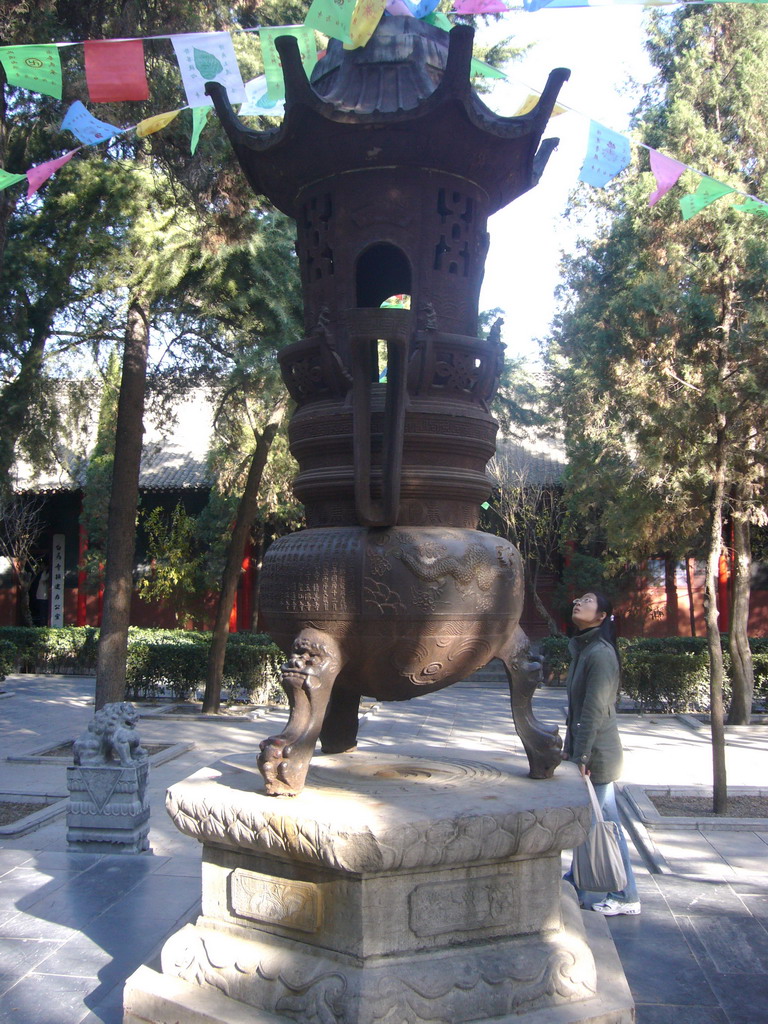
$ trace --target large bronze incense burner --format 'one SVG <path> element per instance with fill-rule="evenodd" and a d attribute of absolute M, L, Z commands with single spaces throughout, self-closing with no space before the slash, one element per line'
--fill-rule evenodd
<path fill-rule="evenodd" d="M 281 127 L 270 131 L 248 130 L 235 116 L 220 85 L 207 86 L 250 184 L 295 220 L 303 284 L 306 336 L 280 353 L 282 376 L 297 406 L 290 425 L 291 449 L 300 466 L 293 488 L 305 505 L 309 529 L 274 542 L 263 563 L 260 613 L 267 630 L 289 654 L 281 676 L 291 707 L 285 731 L 262 742 L 259 764 L 270 794 L 295 794 L 301 790 L 318 735 L 325 752 L 349 751 L 356 743 L 359 698 L 402 700 L 452 684 L 499 656 L 509 677 L 514 721 L 535 778 L 549 777 L 559 761 L 560 738 L 530 712 L 535 673 L 519 623 L 523 591 L 520 555 L 511 543 L 476 530 L 480 504 L 490 492 L 484 467 L 494 451 L 497 426 L 489 410 L 504 358 L 501 340 L 476 338 L 479 293 L 488 244 L 487 217 L 535 185 L 556 139 L 539 143 L 567 70 L 553 71 L 537 107 L 522 117 L 500 118 L 482 103 L 470 86 L 472 30 L 459 26 L 449 34 L 414 18 L 385 17 L 365 48 L 347 51 L 333 41 L 308 82 L 293 38 L 278 40 L 286 83 L 286 114 Z M 393 294 L 410 296 L 410 309 L 381 307 Z"/>

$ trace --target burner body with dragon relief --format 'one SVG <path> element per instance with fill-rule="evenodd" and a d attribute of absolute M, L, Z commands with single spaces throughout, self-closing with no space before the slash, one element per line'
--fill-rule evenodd
<path fill-rule="evenodd" d="M 520 559 L 513 545 L 477 531 L 479 508 L 490 492 L 485 466 L 494 453 L 497 425 L 489 409 L 504 362 L 498 323 L 488 338 L 477 338 L 478 302 L 488 244 L 487 218 L 534 185 L 556 140 L 539 143 L 566 71 L 553 72 L 536 108 L 522 117 L 499 117 L 486 107 L 471 88 L 472 31 L 457 27 L 450 34 L 416 19 L 386 17 L 364 49 L 346 50 L 333 40 L 308 82 L 293 39 L 278 40 L 286 83 L 286 115 L 281 127 L 264 133 L 247 129 L 236 118 L 220 85 L 207 87 L 251 186 L 296 220 L 306 335 L 280 352 L 281 372 L 296 406 L 290 425 L 290 446 L 299 466 L 293 489 L 306 508 L 308 530 L 274 542 L 263 560 L 259 619 L 289 655 L 281 676 L 291 706 L 287 728 L 262 743 L 259 765 L 271 795 L 294 795 L 301 791 L 318 735 L 326 753 L 355 748 L 359 696 L 401 701 L 458 681 L 498 656 L 509 676 L 516 727 L 528 755 L 532 777 L 549 777 L 560 759 L 558 730 L 539 725 L 530 709 L 536 670 L 519 625 L 524 587 Z"/>

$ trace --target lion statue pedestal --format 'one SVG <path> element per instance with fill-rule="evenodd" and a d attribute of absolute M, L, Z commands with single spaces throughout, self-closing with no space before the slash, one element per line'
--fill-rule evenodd
<path fill-rule="evenodd" d="M 101 853 L 141 853 L 149 850 L 149 824 L 150 810 L 147 792 L 149 766 L 147 753 L 141 746 L 136 727 L 139 715 L 130 703 L 120 702 L 106 705 L 95 714 L 86 732 L 75 741 L 73 749 L 75 764 L 67 768 L 67 784 L 70 794 L 67 816 L 67 841 L 69 850 Z"/>

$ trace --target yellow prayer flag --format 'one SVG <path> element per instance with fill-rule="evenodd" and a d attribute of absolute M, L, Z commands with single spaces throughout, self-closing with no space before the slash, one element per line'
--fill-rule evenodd
<path fill-rule="evenodd" d="M 136 127 L 136 133 L 139 138 L 143 138 L 164 128 L 176 118 L 181 111 L 175 110 L 147 118 L 138 123 Z"/>
<path fill-rule="evenodd" d="M 343 49 L 355 49 L 366 45 L 380 21 L 388 0 L 358 0 L 351 18 L 349 28 L 351 43 L 343 43 Z"/>
<path fill-rule="evenodd" d="M 531 112 L 539 101 L 541 94 L 535 93 L 530 93 L 522 105 L 513 116 L 522 116 Z M 567 112 L 567 108 L 560 104 L 556 104 L 552 112 L 551 117 Z"/>

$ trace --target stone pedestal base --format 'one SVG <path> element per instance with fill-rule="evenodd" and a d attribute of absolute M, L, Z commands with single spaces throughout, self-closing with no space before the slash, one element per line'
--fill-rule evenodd
<path fill-rule="evenodd" d="M 131 767 L 109 764 L 90 767 L 74 766 L 67 767 L 67 785 L 71 796 L 67 813 L 67 835 L 68 849 L 84 852 L 109 853 L 139 853 L 149 850 L 149 826 L 150 806 L 146 795 L 149 765 L 145 762 Z"/>
<path fill-rule="evenodd" d="M 570 765 L 552 781 L 527 780 L 524 766 L 511 757 L 476 762 L 352 754 L 322 758 L 313 763 L 306 790 L 294 799 L 275 799 L 254 791 L 261 782 L 254 768 L 226 760 L 170 789 L 167 806 L 178 828 L 204 842 L 202 916 L 170 938 L 162 952 L 163 977 L 142 969 L 126 985 L 125 1022 L 182 1020 L 236 1021 L 244 1008 L 253 1020 L 330 1024 L 410 1024 L 414 1022 L 543 1022 L 632 1021 L 632 1002 L 613 952 L 611 992 L 622 994 L 607 1016 L 602 1015 L 598 966 L 572 889 L 560 882 L 560 851 L 583 841 L 590 815 L 584 784 Z M 207 1016 L 190 1016 L 185 1009 L 190 984 L 206 995 Z M 603 920 L 600 942 L 613 949 Z"/>

